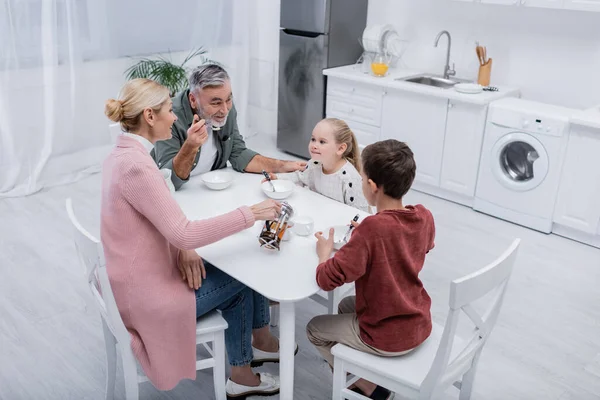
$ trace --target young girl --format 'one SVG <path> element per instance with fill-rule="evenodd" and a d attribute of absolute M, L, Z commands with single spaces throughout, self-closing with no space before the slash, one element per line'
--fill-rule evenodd
<path fill-rule="evenodd" d="M 360 161 L 358 143 L 352 131 L 344 121 L 336 118 L 326 118 L 318 123 L 315 127 L 308 147 L 311 158 L 305 170 L 275 175 L 270 173 L 271 179 L 280 179 L 291 180 L 302 186 L 306 186 L 311 190 L 338 201 L 365 211 L 370 212 L 369 206 L 362 192 L 362 179 L 360 173 Z"/>

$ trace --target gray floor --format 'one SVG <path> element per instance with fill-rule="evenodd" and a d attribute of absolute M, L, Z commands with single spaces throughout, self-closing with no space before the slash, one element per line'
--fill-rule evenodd
<path fill-rule="evenodd" d="M 412 191 L 408 196 L 408 203 L 422 203 L 431 209 L 436 219 L 437 231 L 436 247 L 428 257 L 422 278 L 433 299 L 433 318 L 442 324 L 446 315 L 449 282 L 480 267 L 500 254 L 516 236 L 524 240 L 496 330 L 483 353 L 476 381 L 474 399 L 600 399 L 600 250 L 552 235 L 545 235 L 480 214 L 461 206 Z M 100 175 L 95 175 L 72 185 L 53 188 L 27 198 L 0 200 L 0 399 L 102 399 L 104 395 L 104 351 L 99 315 L 87 305 L 88 295 L 69 235 L 70 229 L 64 210 L 64 199 L 70 196 L 74 198 L 77 212 L 84 225 L 97 233 Z M 303 333 L 308 319 L 324 311 L 315 303 L 308 300 L 299 304 L 296 335 L 301 349 L 296 359 L 296 400 L 330 398 L 331 374 Z M 141 399 L 213 399 L 210 370 L 198 373 L 196 381 L 185 381 L 170 392 L 158 392 L 148 383 L 141 387 Z M 276 155 L 271 138 L 251 138 L 254 147 L 266 154 Z M 449 390 L 443 399 L 457 399 L 456 392 Z M 122 380 L 118 379 L 118 398 L 123 398 Z M 277 374 L 277 365 L 260 369 Z"/>

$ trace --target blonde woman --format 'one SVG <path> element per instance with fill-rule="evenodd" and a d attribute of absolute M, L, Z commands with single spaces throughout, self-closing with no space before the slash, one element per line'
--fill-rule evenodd
<path fill-rule="evenodd" d="M 249 365 L 253 362 L 278 360 L 278 340 L 269 333 L 269 311 L 266 299 L 198 257 L 194 250 L 252 226 L 255 221 L 275 218 L 280 211 L 280 204 L 271 199 L 250 207 L 243 206 L 226 214 L 205 220 L 189 221 L 171 195 L 164 178 L 149 153 L 157 141 L 171 138 L 171 127 L 176 120 L 168 90 L 154 81 L 137 78 L 125 84 L 118 98 L 106 101 L 105 113 L 112 121 L 120 122 L 124 132 L 103 165 L 101 236 L 107 263 L 107 270 L 121 316 L 131 335 L 132 348 L 150 381 L 160 390 L 171 390 L 183 378 L 196 378 L 195 318 L 218 308 L 230 326 L 225 333 L 226 347 L 232 371 L 226 386 L 228 396 L 243 397 L 249 393 L 267 395 L 279 393 L 279 378 L 267 374 L 254 375 Z"/>

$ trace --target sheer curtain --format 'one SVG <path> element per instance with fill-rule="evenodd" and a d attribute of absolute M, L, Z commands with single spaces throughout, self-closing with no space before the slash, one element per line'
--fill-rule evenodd
<path fill-rule="evenodd" d="M 151 57 L 158 54 L 169 55 L 174 62 L 180 62 L 191 49 L 202 47 L 209 51 L 208 57 L 222 63 L 230 72 L 241 133 L 247 133 L 247 113 L 249 80 L 251 12 L 256 0 L 181 0 L 166 2 L 159 0 L 130 0 L 123 2 L 116 0 L 0 0 L 0 198 L 29 195 L 49 186 L 73 182 L 90 174 L 99 172 L 102 160 L 110 150 L 109 122 L 103 114 L 104 100 L 115 96 L 125 80 L 123 71 L 140 56 Z"/>

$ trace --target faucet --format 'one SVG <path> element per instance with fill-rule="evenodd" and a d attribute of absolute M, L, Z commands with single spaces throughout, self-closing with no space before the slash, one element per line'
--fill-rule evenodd
<path fill-rule="evenodd" d="M 446 59 L 446 65 L 445 63 L 443 78 L 448 80 L 450 76 L 453 76 L 457 73 L 454 69 L 454 62 L 452 68 L 450 68 L 450 63 L 451 41 L 451 36 L 449 32 L 443 29 L 437 36 L 435 40 L 434 47 L 437 47 L 440 39 L 444 34 L 448 36 L 448 43 Z"/>

